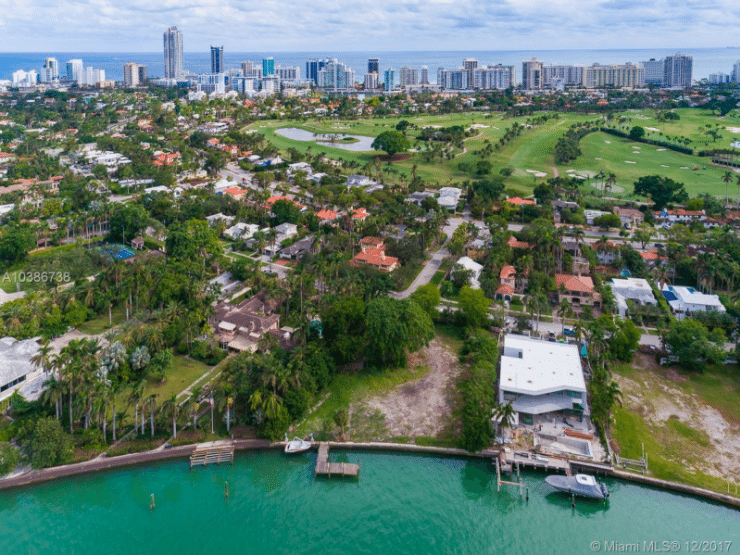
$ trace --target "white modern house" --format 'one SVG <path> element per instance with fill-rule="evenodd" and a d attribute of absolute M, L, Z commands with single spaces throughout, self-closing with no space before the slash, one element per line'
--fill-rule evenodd
<path fill-rule="evenodd" d="M 543 415 L 551 416 L 555 415 L 564 416 L 571 415 L 588 416 L 587 391 L 578 346 L 574 344 L 565 344 L 539 340 L 517 335 L 509 334 L 504 337 L 503 352 L 500 361 L 499 404 L 511 403 L 516 413 L 515 424 L 534 424 L 534 416 Z"/>
<path fill-rule="evenodd" d="M 725 312 L 726 310 L 719 299 L 718 295 L 711 295 L 703 293 L 692 287 L 664 284 L 662 293 L 675 315 L 679 319 L 690 316 L 693 313 L 711 311 Z"/>
<path fill-rule="evenodd" d="M 245 240 L 250 238 L 259 230 L 259 226 L 255 224 L 249 224 L 240 222 L 224 230 L 223 235 L 233 240 L 240 239 Z"/>
<path fill-rule="evenodd" d="M 38 370 L 30 360 L 38 351 L 40 347 L 35 338 L 18 341 L 11 337 L 4 337 L 0 339 L 0 400 L 7 398 L 26 381 L 27 377 Z"/>
<path fill-rule="evenodd" d="M 437 200 L 439 206 L 448 210 L 456 210 L 462 191 L 461 189 L 453 187 L 443 187 L 439 189 L 439 196 Z"/>
<path fill-rule="evenodd" d="M 479 281 L 483 266 L 477 263 L 469 257 L 465 256 L 459 259 L 456 264 L 467 270 L 471 271 L 472 273 L 469 281 L 470 285 L 473 289 L 480 289 L 480 283 Z"/>
<path fill-rule="evenodd" d="M 624 279 L 614 279 L 606 284 L 611 288 L 616 300 L 620 316 L 624 317 L 628 309 L 627 300 L 631 300 L 640 305 L 657 305 L 658 303 L 653 294 L 651 286 L 647 280 L 639 278 L 626 278 Z"/>

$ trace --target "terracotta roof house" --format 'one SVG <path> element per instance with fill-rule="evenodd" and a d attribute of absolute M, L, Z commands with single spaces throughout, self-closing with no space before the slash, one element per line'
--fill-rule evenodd
<path fill-rule="evenodd" d="M 321 223 L 326 223 L 330 222 L 334 220 L 338 217 L 338 212 L 328 209 L 323 209 L 316 214 L 319 219 Z"/>
<path fill-rule="evenodd" d="M 169 153 L 159 152 L 154 155 L 154 165 L 161 166 L 169 166 L 175 164 L 180 155 L 179 153 Z"/>
<path fill-rule="evenodd" d="M 516 272 L 514 266 L 510 265 L 506 265 L 501 269 L 500 276 L 500 281 L 502 285 L 506 285 L 510 286 L 513 290 L 515 288 Z"/>
<path fill-rule="evenodd" d="M 559 295 L 558 302 L 562 304 L 563 298 L 569 301 L 575 313 L 581 312 L 583 306 L 588 306 L 592 307 L 594 314 L 601 311 L 601 295 L 595 291 L 593 281 L 590 276 L 580 276 L 568 274 L 556 274 L 555 277 Z"/>
<path fill-rule="evenodd" d="M 369 237 L 363 237 L 360 241 L 360 247 L 363 252 L 371 248 L 384 248 L 384 240 L 380 238 L 368 236 Z"/>
<path fill-rule="evenodd" d="M 248 189 L 242 189 L 238 187 L 232 187 L 227 189 L 223 191 L 223 194 L 232 196 L 236 200 L 240 200 L 248 193 Z"/>
<path fill-rule="evenodd" d="M 234 306 L 224 301 L 215 306 L 214 314 L 209 320 L 219 338 L 219 342 L 222 347 L 240 351 L 256 351 L 257 343 L 263 334 L 279 328 L 280 315 L 272 313 L 276 304 L 266 302 L 265 294 L 262 292 Z"/>
<path fill-rule="evenodd" d="M 512 248 L 519 249 L 530 249 L 530 245 L 528 242 L 520 241 L 519 241 L 513 237 L 508 240 L 507 244 Z"/>
<path fill-rule="evenodd" d="M 359 220 L 363 220 L 369 216 L 369 214 L 364 207 L 362 207 L 357 209 L 352 212 L 352 219 Z"/>
<path fill-rule="evenodd" d="M 385 255 L 384 246 L 379 247 L 371 247 L 363 249 L 363 251 L 359 253 L 351 260 L 350 264 L 355 267 L 364 265 L 368 265 L 382 272 L 387 273 L 391 272 L 399 266 L 399 262 L 398 258 L 387 256 Z"/>
<path fill-rule="evenodd" d="M 506 199 L 509 203 L 519 206 L 526 205 L 534 205 L 537 203 L 533 200 L 525 199 L 523 199 L 520 197 L 514 197 Z"/>

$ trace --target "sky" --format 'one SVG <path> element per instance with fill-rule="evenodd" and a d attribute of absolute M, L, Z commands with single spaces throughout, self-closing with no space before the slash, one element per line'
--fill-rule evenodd
<path fill-rule="evenodd" d="M 0 52 L 156 52 L 162 49 L 162 34 L 168 26 L 177 26 L 184 34 L 184 51 L 203 51 L 213 44 L 224 45 L 228 51 L 309 52 L 323 50 L 343 51 L 444 50 L 559 50 L 566 49 L 701 48 L 740 46 L 740 10 L 736 0 L 354 0 L 199 0 L 0 0 Z"/>

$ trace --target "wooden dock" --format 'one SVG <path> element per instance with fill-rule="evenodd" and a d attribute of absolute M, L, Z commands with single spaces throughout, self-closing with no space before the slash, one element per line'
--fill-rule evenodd
<path fill-rule="evenodd" d="M 203 444 L 199 444 L 190 456 L 190 467 L 197 466 L 205 466 L 210 463 L 214 463 L 219 464 L 223 462 L 229 462 L 233 464 L 234 454 L 234 446 L 232 442 L 228 441 L 219 441 Z"/>
<path fill-rule="evenodd" d="M 342 476 L 359 477 L 360 465 L 355 463 L 333 463 L 328 460 L 329 450 L 329 444 L 325 442 L 320 442 L 319 449 L 315 469 L 315 476 L 326 476 L 330 478 L 333 476 Z"/>

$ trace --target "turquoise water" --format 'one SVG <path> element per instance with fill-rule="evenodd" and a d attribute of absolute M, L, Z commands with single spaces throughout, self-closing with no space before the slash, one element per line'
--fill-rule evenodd
<path fill-rule="evenodd" d="M 185 460 L 88 475 L 0 493 L 0 553 L 139 554 L 353 554 L 567 554 L 592 553 L 591 542 L 612 542 L 640 542 L 646 540 L 682 542 L 680 552 L 687 552 L 685 541 L 733 541 L 730 552 L 740 550 L 740 512 L 713 503 L 608 479 L 612 496 L 607 504 L 579 500 L 573 510 L 567 497 L 551 490 L 544 482 L 544 474 L 524 474 L 529 490 L 529 503 L 512 488 L 496 493 L 495 476 L 488 462 L 398 454 L 344 453 L 336 451 L 329 456 L 335 461 L 360 462 L 360 480 L 314 479 L 315 453 L 289 458 L 277 452 L 237 455 L 234 465 L 191 469 Z M 149 510 L 150 494 L 155 493 L 156 510 Z M 224 499 L 224 481 L 229 482 L 229 500 Z"/>

